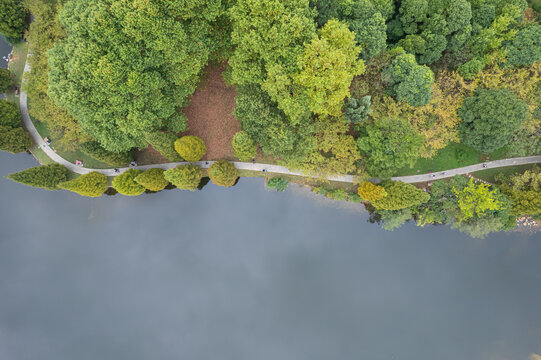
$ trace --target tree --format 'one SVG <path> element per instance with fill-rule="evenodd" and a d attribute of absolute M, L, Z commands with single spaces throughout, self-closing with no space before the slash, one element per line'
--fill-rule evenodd
<path fill-rule="evenodd" d="M 108 151 L 102 147 L 101 147 L 99 143 L 95 141 L 90 142 L 83 143 L 78 146 L 78 148 L 81 152 L 91 157 L 96 160 L 100 161 L 112 166 L 123 166 L 129 164 L 133 159 L 133 155 L 131 151 L 116 153 Z"/>
<path fill-rule="evenodd" d="M 461 215 L 458 221 L 462 221 L 470 219 L 476 216 L 480 218 L 484 217 L 487 211 L 495 211 L 501 209 L 503 203 L 497 199 L 495 191 L 491 190 L 490 186 L 482 183 L 476 184 L 472 178 L 469 183 L 465 188 L 458 190 L 453 187 L 453 191 L 458 200 L 458 204 L 461 211 Z"/>
<path fill-rule="evenodd" d="M 12 128 L 22 127 L 21 116 L 20 111 L 16 103 L 10 102 L 4 99 L 0 99 L 0 126 L 6 126 Z"/>
<path fill-rule="evenodd" d="M 0 68 L 0 93 L 4 93 L 5 92 L 13 86 L 13 80 L 11 76 L 11 72 L 7 69 Z"/>
<path fill-rule="evenodd" d="M 323 116 L 340 116 L 344 99 L 349 96 L 349 88 L 354 76 L 362 74 L 365 68 L 363 60 L 357 60 L 361 49 L 355 45 L 355 34 L 348 30 L 347 25 L 336 20 L 330 20 L 323 28 L 318 31 L 318 37 L 313 39 L 310 43 L 305 45 L 304 50 L 298 57 L 298 66 L 300 70 L 293 78 L 293 84 L 303 88 L 305 95 L 304 99 L 307 103 L 307 107 L 314 113 Z"/>
<path fill-rule="evenodd" d="M 278 192 L 282 192 L 286 190 L 288 186 L 289 182 L 285 178 L 279 177 L 269 179 L 266 183 L 266 184 L 268 188 L 276 190 Z"/>
<path fill-rule="evenodd" d="M 528 120 L 529 112 L 527 104 L 523 101 L 519 99 L 510 91 L 506 89 L 478 89 L 473 96 L 466 99 L 458 111 L 459 116 L 463 121 L 459 126 L 459 130 L 464 144 L 471 146 L 484 153 L 490 153 L 506 145 L 517 130 Z"/>
<path fill-rule="evenodd" d="M 316 29 L 314 21 L 315 12 L 310 8 L 308 0 L 238 0 L 229 11 L 232 23 L 232 42 L 235 46 L 233 54 L 229 61 L 231 68 L 231 79 L 234 84 L 239 85 L 259 84 L 284 113 L 293 124 L 298 124 L 310 116 L 303 89 L 298 87 L 293 80 L 293 75 L 299 72 L 297 60 L 303 49 L 305 43 L 309 43 L 315 35 Z"/>
<path fill-rule="evenodd" d="M 541 25 L 534 25 L 520 30 L 515 36 L 512 41 L 508 43 L 505 47 L 507 51 L 508 64 L 514 66 L 522 66 L 529 65 L 537 61 L 541 60 Z"/>
<path fill-rule="evenodd" d="M 183 136 L 175 141 L 174 146 L 178 154 L 187 161 L 199 161 L 205 154 L 207 149 L 205 144 L 203 140 L 196 136 Z"/>
<path fill-rule="evenodd" d="M 134 180 L 140 185 L 148 190 L 157 192 L 163 190 L 169 183 L 164 176 L 164 170 L 159 168 L 151 168 L 136 176 Z"/>
<path fill-rule="evenodd" d="M 526 215 L 535 216 L 541 214 L 541 191 L 511 191 L 509 195 L 512 201 L 512 211 L 513 215 L 518 216 Z"/>
<path fill-rule="evenodd" d="M 145 134 L 145 138 L 148 143 L 157 151 L 168 160 L 172 162 L 179 162 L 183 161 L 182 157 L 175 151 L 175 142 L 178 138 L 175 134 L 167 132 L 158 131 L 158 132 L 149 133 Z"/>
<path fill-rule="evenodd" d="M 93 197 L 99 197 L 106 191 L 108 187 L 108 183 L 107 176 L 101 173 L 94 171 L 69 181 L 60 183 L 58 185 L 59 188 L 77 193 L 82 196 Z"/>
<path fill-rule="evenodd" d="M 360 99 L 357 99 L 352 97 L 348 98 L 348 99 L 345 105 L 345 118 L 347 122 L 357 125 L 361 124 L 366 121 L 370 112 L 371 100 L 371 96 L 365 96 Z"/>
<path fill-rule="evenodd" d="M 26 12 L 21 1 L 15 0 L 0 0 L 0 18 L 2 19 L 0 22 L 0 33 L 9 39 L 18 40 L 22 38 L 24 29 L 26 24 Z"/>
<path fill-rule="evenodd" d="M 83 129 L 94 137 L 107 150 L 117 152 L 145 146 L 145 133 L 166 128 L 174 132 L 186 130 L 186 119 L 180 110 L 196 88 L 201 70 L 207 63 L 210 54 L 216 46 L 213 30 L 214 23 L 223 13 L 224 9 L 219 0 L 200 0 L 169 2 L 155 0 L 131 2 L 127 1 L 89 0 L 84 2 L 71 0 L 66 3 L 60 13 L 60 19 L 68 37 L 57 42 L 48 54 L 50 67 L 48 93 L 55 102 L 77 118 Z"/>
<path fill-rule="evenodd" d="M 364 200 L 372 203 L 372 202 L 380 200 L 387 196 L 386 189 L 381 186 L 376 185 L 368 181 L 364 181 L 366 182 L 361 183 L 358 189 L 358 195 Z"/>
<path fill-rule="evenodd" d="M 175 186 L 180 189 L 194 191 L 199 185 L 201 181 L 202 177 L 202 173 L 201 168 L 192 164 L 182 166 L 178 166 L 175 168 L 165 171 L 164 175 L 165 179 Z"/>
<path fill-rule="evenodd" d="M 406 209 L 426 203 L 430 200 L 430 195 L 426 192 L 415 187 L 414 185 L 406 183 L 393 181 L 386 181 L 381 184 L 387 193 L 387 196 L 383 197 L 382 199 L 373 201 L 372 203 L 377 210 L 397 210 Z"/>
<path fill-rule="evenodd" d="M 55 148 L 67 151 L 77 151 L 77 144 L 93 140 L 92 138 L 83 132 L 76 119 L 65 110 L 57 105 L 47 94 L 49 81 L 48 77 L 49 67 L 47 56 L 47 52 L 53 47 L 56 42 L 65 37 L 65 32 L 58 19 L 58 12 L 61 8 L 57 1 L 25 0 L 25 5 L 34 18 L 30 25 L 27 37 L 28 51 L 33 55 L 26 59 L 31 68 L 30 73 L 25 73 L 25 87 L 28 98 L 32 101 L 28 112 L 35 119 L 46 124 L 51 138 L 55 140 Z"/>
<path fill-rule="evenodd" d="M 404 41 L 399 42 L 405 49 L 418 55 L 419 64 L 431 64 L 440 59 L 444 50 L 455 51 L 461 49 L 469 38 L 472 30 L 471 22 L 472 12 L 470 1 L 466 0 L 404 0 L 400 2 L 399 17 L 403 31 L 407 35 Z"/>
<path fill-rule="evenodd" d="M 225 160 L 220 160 L 213 163 L 210 167 L 208 172 L 209 176 L 213 183 L 220 186 L 229 187 L 234 186 L 238 178 L 238 171 L 233 164 Z"/>
<path fill-rule="evenodd" d="M 418 65 L 413 54 L 402 53 L 395 57 L 389 67 L 383 71 L 382 75 L 389 87 L 390 94 L 396 97 L 398 101 L 405 101 L 414 106 L 421 106 L 426 104 L 430 101 L 431 95 L 431 87 L 434 82 L 434 76 L 432 71 L 425 65 Z"/>
<path fill-rule="evenodd" d="M 407 120 L 400 118 L 396 119 L 382 118 L 375 121 L 373 125 L 367 125 L 362 136 L 356 141 L 359 148 L 368 158 L 366 161 L 368 173 L 375 176 L 388 177 L 393 175 L 395 171 L 406 166 L 413 166 L 416 161 L 419 157 L 419 152 L 424 142 L 422 136 L 414 132 Z"/>
<path fill-rule="evenodd" d="M 240 131 L 235 134 L 233 138 L 232 144 L 234 155 L 242 161 L 246 161 L 250 159 L 255 157 L 257 150 L 257 146 L 246 131 Z"/>
<path fill-rule="evenodd" d="M 311 124 L 304 122 L 297 125 L 292 125 L 285 116 L 283 112 L 277 108 L 268 95 L 257 85 L 251 85 L 247 86 L 242 86 L 237 88 L 236 106 L 233 112 L 234 116 L 241 124 L 242 129 L 248 133 L 253 140 L 259 144 L 264 152 L 288 160 L 299 160 L 305 158 L 315 145 L 315 141 L 313 137 L 314 128 Z"/>
<path fill-rule="evenodd" d="M 0 150 L 9 152 L 14 154 L 23 152 L 29 149 L 32 143 L 30 136 L 28 134 L 22 127 L 12 128 L 5 126 L 0 126 Z"/>
<path fill-rule="evenodd" d="M 143 173 L 143 170 L 129 169 L 117 176 L 113 179 L 112 184 L 113 188 L 123 195 L 128 196 L 136 196 L 141 195 L 145 191 L 145 187 L 136 182 L 135 179 L 137 176 Z"/>
<path fill-rule="evenodd" d="M 58 184 L 69 180 L 70 176 L 70 171 L 62 165 L 54 163 L 35 167 L 15 173 L 10 174 L 6 177 L 11 180 L 28 186 L 40 188 L 44 188 L 48 190 L 59 190 Z"/>

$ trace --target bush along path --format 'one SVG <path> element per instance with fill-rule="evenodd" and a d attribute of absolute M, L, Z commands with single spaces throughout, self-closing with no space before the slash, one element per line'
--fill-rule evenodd
<path fill-rule="evenodd" d="M 147 170 L 151 168 L 160 168 L 166 170 L 174 168 L 180 165 L 186 165 L 190 162 L 176 162 L 163 164 L 136 166 L 125 168 L 119 168 L 118 172 L 114 169 L 92 169 L 79 166 L 72 163 L 59 156 L 56 152 L 49 147 L 37 131 L 29 115 L 27 104 L 27 95 L 25 91 L 21 91 L 20 98 L 20 108 L 24 125 L 33 140 L 45 154 L 55 162 L 63 165 L 71 171 L 80 174 L 87 174 L 91 172 L 98 172 L 108 176 L 116 176 L 130 169 Z M 515 158 L 492 161 L 464 167 L 428 174 L 397 177 L 393 177 L 392 180 L 408 183 L 416 183 L 433 181 L 482 170 L 511 166 L 541 163 L 541 156 L 531 156 L 529 157 Z M 265 172 L 276 174 L 310 177 L 318 177 L 313 175 L 301 172 L 293 171 L 283 166 L 266 164 L 242 162 L 232 162 L 238 170 L 245 170 Z M 331 176 L 327 176 L 327 180 L 333 181 L 351 183 L 359 183 L 358 177 L 353 175 L 335 175 Z M 202 168 L 209 168 L 215 161 L 199 161 L 191 163 Z M 30 66 L 27 60 L 24 70 L 25 73 L 30 71 Z"/>

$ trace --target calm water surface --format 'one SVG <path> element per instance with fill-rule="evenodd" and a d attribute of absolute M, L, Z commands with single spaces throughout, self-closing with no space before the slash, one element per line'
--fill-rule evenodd
<path fill-rule="evenodd" d="M 444 227 L 418 228 L 409 224 L 395 232 L 386 232 L 367 222 L 367 214 L 357 208 L 341 207 L 315 197 L 294 186 L 285 193 L 268 192 L 260 179 L 242 179 L 234 189 L 222 189 L 211 184 L 195 193 L 175 190 L 132 198 L 117 196 L 89 200 L 67 192 L 53 192 L 25 187 L 0 177 L 0 360 L 145 360 L 149 359 L 302 360 L 357 359 L 380 360 L 527 360 L 531 353 L 541 353 L 541 237 L 518 234 L 499 234 L 478 241 Z M 35 165 L 31 156 L 0 153 L 0 176 Z"/>

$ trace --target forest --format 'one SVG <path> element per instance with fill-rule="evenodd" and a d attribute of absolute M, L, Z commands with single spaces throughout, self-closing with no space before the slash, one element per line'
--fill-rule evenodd
<path fill-rule="evenodd" d="M 233 186 L 239 174 L 228 160 L 261 161 L 282 165 L 323 180 L 327 175 L 344 174 L 358 176 L 358 190 L 338 189 L 323 181 L 313 191 L 332 198 L 365 203 L 372 212 L 372 220 L 391 230 L 412 219 L 420 226 L 428 224 L 449 224 L 476 237 L 516 227 L 516 217 L 527 216 L 541 221 L 541 171 L 535 167 L 509 169 L 480 181 L 475 177 L 458 177 L 415 186 L 395 181 L 391 177 L 451 169 L 484 161 L 541 154 L 541 0 L 100 0 L 0 0 L 0 11 L 7 20 L 0 24 L 0 31 L 10 42 L 25 37 L 29 45 L 31 72 L 24 80 L 32 117 L 45 126 L 59 151 L 80 152 L 111 167 L 123 166 L 150 147 L 166 162 L 201 160 L 211 145 L 191 134 L 186 109 L 210 67 L 223 64 L 223 80 L 235 97 L 233 115 L 240 129 L 226 144 L 231 157 L 206 159 L 219 161 L 206 174 L 193 164 L 163 172 L 131 170 L 113 179 L 113 187 L 124 196 L 162 190 L 171 184 L 181 189 L 195 190 L 205 175 L 221 186 Z M 9 175 L 13 180 L 50 189 L 80 190 L 83 195 L 100 196 L 108 185 L 98 174 L 71 179 L 55 166 L 47 166 L 38 175 Z M 16 153 L 30 148 L 29 140 L 22 135 L 1 136 L 0 148 Z M 287 179 L 274 177 L 267 185 L 282 192 L 287 186 Z M 13 134 L 18 126 L 1 123 L 0 133 Z M 0 112 L 15 111 L 0 103 Z"/>

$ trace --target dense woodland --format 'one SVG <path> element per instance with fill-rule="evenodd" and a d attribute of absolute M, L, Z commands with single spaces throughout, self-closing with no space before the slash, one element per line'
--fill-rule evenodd
<path fill-rule="evenodd" d="M 463 148 L 487 159 L 541 154 L 541 1 L 509 0 L 79 0 L 24 0 L 19 8 L 33 14 L 27 37 L 30 46 L 32 71 L 25 84 L 31 104 L 31 115 L 48 126 L 62 149 L 78 149 L 115 166 L 128 162 L 132 151 L 150 145 L 171 161 L 197 161 L 207 149 L 198 139 L 178 139 L 176 134 L 187 129 L 187 121 L 182 110 L 189 102 L 208 64 L 227 62 L 224 78 L 237 92 L 234 114 L 242 129 L 232 140 L 235 157 L 247 162 L 260 152 L 277 163 L 321 177 L 330 174 L 351 174 L 359 176 L 359 194 L 338 193 L 335 197 L 366 202 L 374 211 L 374 221 L 382 221 L 389 230 L 413 217 L 419 225 L 448 223 L 475 236 L 512 228 L 517 215 L 541 216 L 539 170 L 497 179 L 499 186 L 474 182 L 462 177 L 433 183 L 429 194 L 412 185 L 386 181 L 378 185 L 362 181 L 374 177 L 386 180 L 423 161 L 438 159 L 444 151 L 452 152 L 460 165 Z M 137 195 L 146 190 L 164 189 L 169 182 L 185 189 L 196 189 L 203 175 L 192 167 L 146 176 L 133 172 L 117 180 L 115 188 L 124 195 Z M 231 186 L 239 176 L 223 162 L 209 173 L 221 176 L 220 185 Z M 3 23 L 0 32 L 13 39 L 22 34 L 17 15 L 10 27 Z M 271 181 L 268 186 L 283 191 L 287 185 L 283 178 Z M 0 0 L 0 12 L 6 13 L 6 4 L 19 1 Z M 530 183 L 518 186 L 520 176 L 530 176 Z"/>

